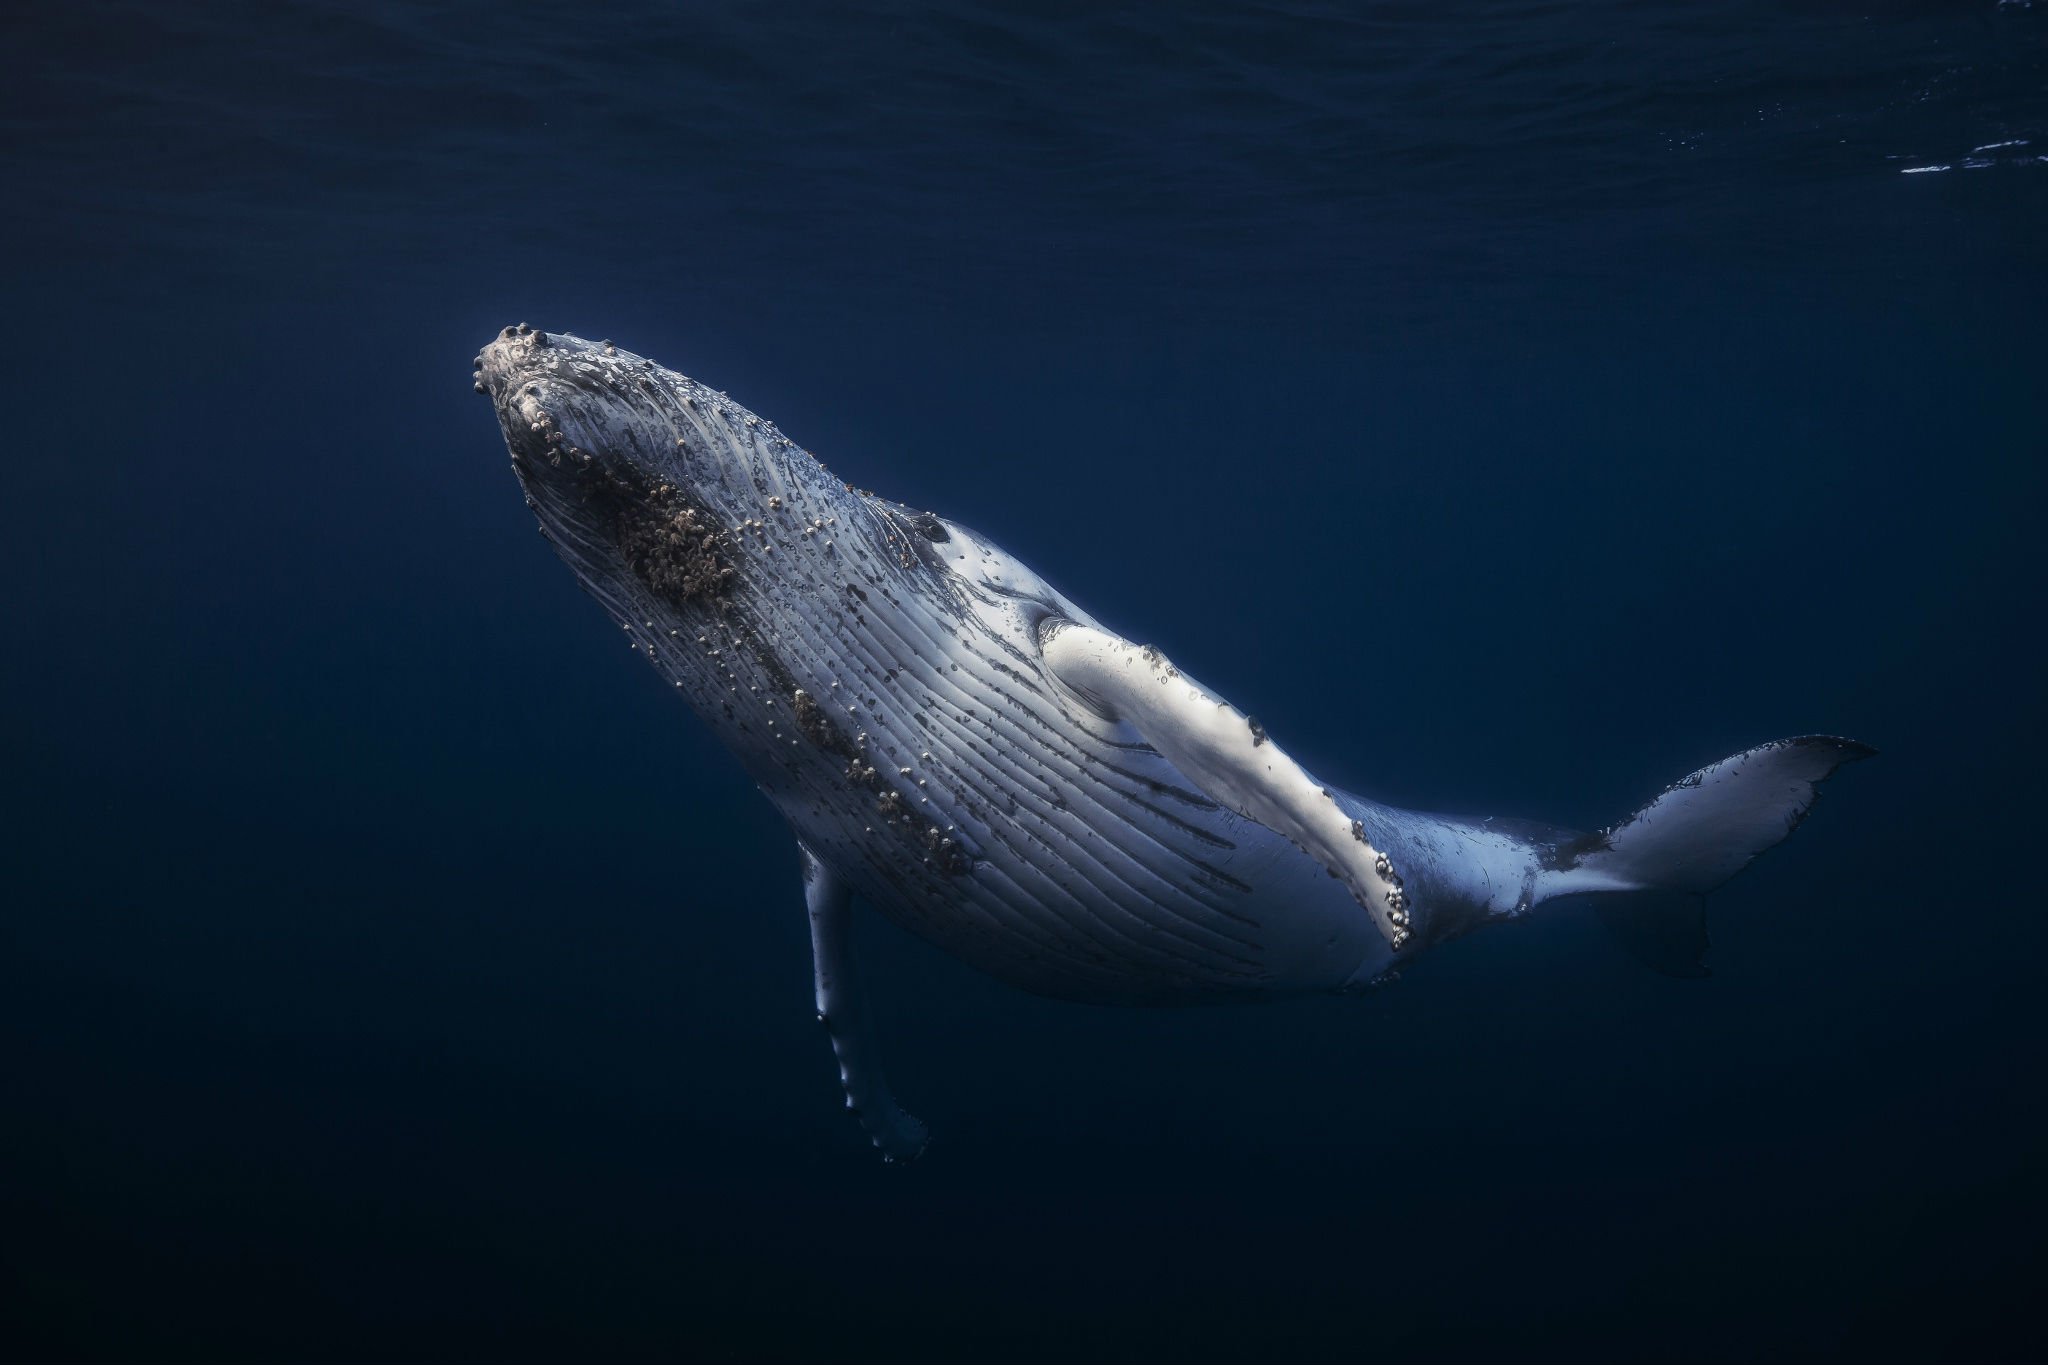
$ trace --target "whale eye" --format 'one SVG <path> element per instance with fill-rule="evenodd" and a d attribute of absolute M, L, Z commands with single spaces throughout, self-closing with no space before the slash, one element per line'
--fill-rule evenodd
<path fill-rule="evenodd" d="M 927 511 L 919 515 L 913 522 L 914 529 L 927 540 L 936 543 L 944 543 L 951 539 L 950 534 L 937 517 Z"/>

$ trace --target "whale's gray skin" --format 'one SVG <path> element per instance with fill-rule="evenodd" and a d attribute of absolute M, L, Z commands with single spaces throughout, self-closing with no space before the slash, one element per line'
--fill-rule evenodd
<path fill-rule="evenodd" d="M 505 329 L 476 359 L 476 387 L 493 401 L 517 475 L 544 535 L 641 656 L 717 733 L 797 833 L 813 930 L 819 1013 L 831 1028 L 850 1104 L 885 1155 L 906 1159 L 923 1148 L 923 1127 L 895 1106 L 871 1058 L 846 930 L 852 897 L 1006 982 L 1047 995 L 1092 1002 L 1161 1005 L 1358 990 L 1437 942 L 1564 894 L 1656 890 L 1696 895 L 1718 885 L 1794 828 L 1835 768 L 1872 751 L 1851 741 L 1813 735 L 1766 745 L 1702 769 L 1611 829 L 1593 835 L 1529 822 L 1444 817 L 1386 807 L 1307 777 L 1257 725 L 1152 652 L 1122 640 L 1020 562 L 961 524 L 859 491 L 727 395 L 610 345 L 518 326 Z"/>

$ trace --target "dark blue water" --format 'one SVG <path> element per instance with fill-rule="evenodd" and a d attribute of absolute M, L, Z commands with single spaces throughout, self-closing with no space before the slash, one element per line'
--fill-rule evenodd
<path fill-rule="evenodd" d="M 2048 337 L 2048 5 L 1596 3 L 914 6 L 210 3 L 11 8 L 3 30 L 5 573 L 0 1321 L 14 1358 L 161 1360 L 1860 1360 L 2031 1357 L 2044 1256 L 2043 525 Z M 893 1078 L 937 1138 L 917 1167 L 883 1168 L 846 1117 L 816 1024 L 791 839 L 711 736 L 658 687 L 533 531 L 467 362 L 495 329 L 518 320 L 616 341 L 730 390 L 858 482 L 986 530 L 1107 621 L 1167 649 L 1335 780 L 1404 804 L 1599 825 L 1694 766 L 1768 737 L 1829 730 L 1877 744 L 1794 839 L 1714 898 L 1714 978 L 1680 983 L 1642 972 L 1570 906 L 1445 947 L 1372 997 L 1217 1011 L 1125 1012 L 1027 998 L 876 922 L 864 936 Z"/>

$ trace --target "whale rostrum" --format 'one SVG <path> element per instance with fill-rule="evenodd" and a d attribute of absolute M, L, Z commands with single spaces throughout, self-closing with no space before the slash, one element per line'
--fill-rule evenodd
<path fill-rule="evenodd" d="M 1696 901 L 1796 828 L 1835 769 L 1874 751 L 1851 740 L 1811 735 L 1764 744 L 1693 773 L 1608 829 L 1591 833 L 1525 821 L 1441 816 L 1381 805 L 1310 775 L 1258 723 L 1149 647 L 1115 634 L 1018 560 L 960 523 L 859 491 L 727 394 L 610 344 L 510 326 L 477 357 L 473 382 L 494 404 L 513 466 L 545 538 L 665 683 L 710 725 L 794 830 L 812 933 L 817 1012 L 830 1033 L 849 1107 L 885 1157 L 903 1161 L 923 1151 L 926 1133 L 883 1084 L 849 939 L 855 899 L 1003 981 L 1042 994 L 1089 1002 L 1160 1005 L 1363 990 L 1433 944 L 1564 895 L 1595 894 L 1612 906 L 1668 904 L 1663 968 L 1695 975 L 1704 941 Z"/>

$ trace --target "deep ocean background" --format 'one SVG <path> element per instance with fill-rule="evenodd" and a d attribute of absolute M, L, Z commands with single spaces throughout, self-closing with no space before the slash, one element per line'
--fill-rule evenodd
<path fill-rule="evenodd" d="M 0 236 L 5 907 L 0 912 L 0 1352 L 19 1360 L 1755 1360 L 2039 1358 L 2048 1211 L 2042 1123 L 2044 454 L 2048 454 L 2048 5 L 1746 2 L 1168 5 L 204 3 L 10 7 L 0 28 Z M 600 335 L 728 389 L 857 482 L 984 529 L 1113 626 L 1166 648 L 1335 781 L 1402 804 L 1600 825 L 1705 761 L 1780 734 L 1835 731 L 1876 744 L 1795 838 L 1714 898 L 1714 978 L 1680 983 L 1643 972 L 1570 905 L 1445 947 L 1369 998 L 1169 1013 L 1078 1007 L 1017 994 L 871 918 L 863 935 L 892 1079 L 936 1139 L 914 1168 L 884 1168 L 845 1115 L 811 1001 L 792 841 L 705 728 L 672 702 L 534 533 L 468 360 L 501 325 Z"/>

